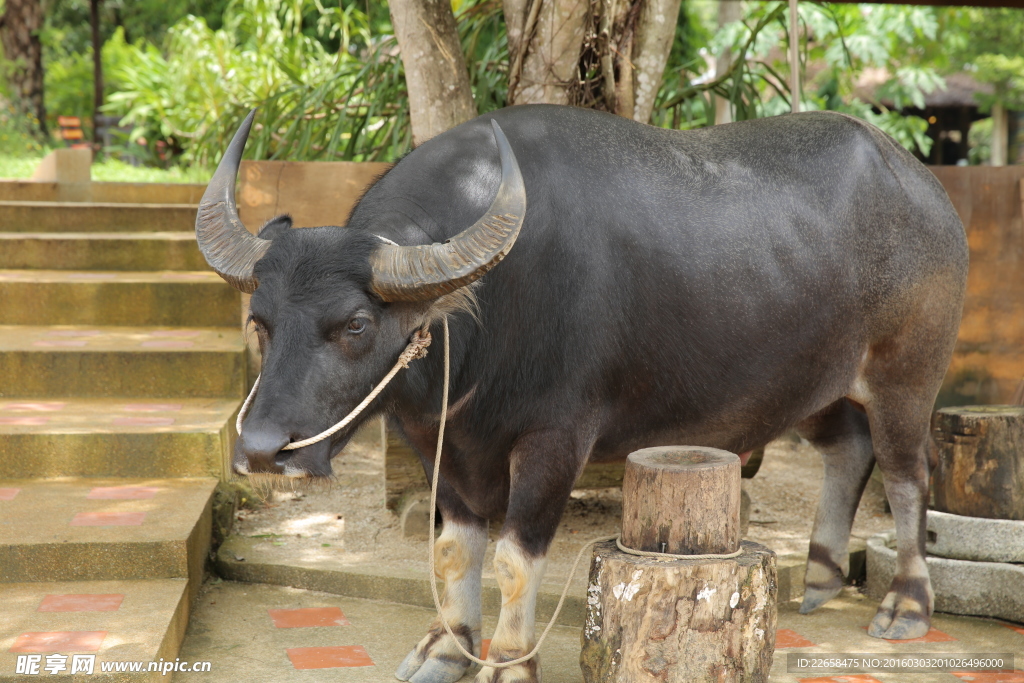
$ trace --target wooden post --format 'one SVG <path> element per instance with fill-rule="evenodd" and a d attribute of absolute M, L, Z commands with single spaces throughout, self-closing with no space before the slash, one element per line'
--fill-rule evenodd
<path fill-rule="evenodd" d="M 995 519 L 1024 520 L 1024 406 L 972 406 L 940 409 L 935 415 L 933 430 L 938 451 L 938 460 L 932 474 L 932 485 L 934 493 L 934 509 L 958 515 Z"/>
<path fill-rule="evenodd" d="M 766 547 L 739 539 L 740 463 L 736 455 L 710 448 L 664 447 L 639 450 L 628 457 L 623 484 L 623 545 L 631 549 L 678 554 L 726 554 L 741 549 L 739 556 L 726 559 L 643 557 L 620 551 L 613 541 L 596 545 L 591 568 L 581 662 L 585 683 L 692 683 L 727 681 L 767 681 L 773 655 L 776 624 L 777 573 L 774 553 Z"/>

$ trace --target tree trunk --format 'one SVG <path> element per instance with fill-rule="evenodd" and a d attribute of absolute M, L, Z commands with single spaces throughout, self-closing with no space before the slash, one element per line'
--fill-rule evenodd
<path fill-rule="evenodd" d="M 90 0 L 90 18 L 92 35 L 94 78 L 93 136 L 95 149 L 99 151 L 101 143 L 100 124 L 101 108 L 103 104 L 103 95 L 102 42 L 100 31 L 100 5 L 103 0 Z"/>
<path fill-rule="evenodd" d="M 474 117 L 476 113 L 466 65 L 450 3 L 445 0 L 393 0 L 388 4 L 402 56 L 409 95 L 411 121 L 414 146 L 418 146 L 430 138 Z"/>
<path fill-rule="evenodd" d="M 0 41 L 3 45 L 5 59 L 11 64 L 9 79 L 15 98 L 15 103 L 23 115 L 33 114 L 38 121 L 38 131 L 45 137 L 46 131 L 44 96 L 44 74 L 42 62 L 42 48 L 38 33 L 42 26 L 44 17 L 40 0 L 6 0 L 6 10 L 0 21 Z"/>
<path fill-rule="evenodd" d="M 580 55 L 587 20 L 590 14 L 590 0 L 505 0 L 504 9 L 509 36 L 510 62 L 508 104 L 552 103 L 557 104 L 577 104 Z"/>
<path fill-rule="evenodd" d="M 608 111 L 643 122 L 649 122 L 673 40 L 680 6 L 680 0 L 503 0 L 510 49 L 509 104 L 545 103 L 568 104 Z"/>
<path fill-rule="evenodd" d="M 742 8 L 739 0 L 719 0 L 718 13 L 718 27 L 721 28 L 726 25 L 742 18 Z M 733 122 L 732 104 L 728 99 L 716 94 L 714 98 L 715 106 L 715 125 Z M 730 67 L 732 60 L 731 50 L 725 49 L 716 59 L 715 71 L 717 76 L 726 72 Z"/>

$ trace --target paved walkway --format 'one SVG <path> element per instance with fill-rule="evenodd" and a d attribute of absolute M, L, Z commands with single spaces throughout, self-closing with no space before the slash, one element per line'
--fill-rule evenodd
<path fill-rule="evenodd" d="M 380 601 L 366 600 L 279 586 L 218 581 L 207 583 L 192 618 L 180 655 L 183 661 L 210 661 L 210 673 L 176 674 L 173 680 L 201 683 L 305 681 L 380 683 L 394 681 L 393 672 L 407 652 L 421 637 L 434 615 L 431 609 Z M 874 612 L 875 602 L 851 589 L 817 613 L 808 617 L 797 614 L 798 602 L 790 602 L 780 607 L 776 654 L 770 681 L 784 683 L 957 683 L 1024 683 L 1024 671 L 999 674 L 927 674 L 819 675 L 786 673 L 786 653 L 915 653 L 1012 652 L 1018 657 L 1017 669 L 1024 669 L 1024 628 L 993 620 L 936 615 L 934 630 L 921 641 L 887 642 L 868 637 L 864 629 Z M 579 683 L 582 679 L 578 664 L 580 628 L 555 626 L 540 653 L 546 683 Z M 485 634 L 494 629 L 495 618 L 484 617 Z"/>

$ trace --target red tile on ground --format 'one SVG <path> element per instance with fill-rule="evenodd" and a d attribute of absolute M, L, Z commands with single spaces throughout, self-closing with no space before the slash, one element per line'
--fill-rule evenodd
<path fill-rule="evenodd" d="M 481 643 L 481 650 L 480 659 L 486 659 L 489 652 L 490 642 L 491 644 L 491 639 L 484 639 Z"/>
<path fill-rule="evenodd" d="M 134 486 L 119 486 L 115 487 L 94 487 L 87 496 L 87 499 L 94 500 L 135 500 L 150 499 L 154 497 L 155 493 L 162 489 L 156 487 Z"/>
<path fill-rule="evenodd" d="M 0 488 L 0 501 L 9 501 L 14 499 L 21 490 L 20 488 Z"/>
<path fill-rule="evenodd" d="M 866 674 L 846 674 L 842 675 L 811 678 L 798 679 L 798 683 L 881 683 L 878 679 Z"/>
<path fill-rule="evenodd" d="M 325 626 L 350 626 L 339 607 L 324 607 L 322 608 L 268 609 L 268 612 L 276 628 L 318 627 Z"/>
<path fill-rule="evenodd" d="M 1003 626 L 1004 626 L 1021 634 L 1024 635 L 1024 626 L 1009 623 L 1001 622 Z"/>
<path fill-rule="evenodd" d="M 176 418 L 166 417 L 118 417 L 113 419 L 111 424 L 121 426 L 168 426 L 174 424 Z"/>
<path fill-rule="evenodd" d="M 145 512 L 126 512 L 122 513 L 110 512 L 83 512 L 75 515 L 70 524 L 72 526 L 136 526 L 141 525 L 146 514 Z"/>
<path fill-rule="evenodd" d="M 124 594 L 70 594 L 66 595 L 46 595 L 37 609 L 37 612 L 81 612 L 114 611 L 118 610 L 124 598 Z"/>
<path fill-rule="evenodd" d="M 147 348 L 185 349 L 194 347 L 195 342 L 187 341 L 163 340 L 159 340 L 155 341 L 144 341 L 140 343 L 140 347 Z"/>
<path fill-rule="evenodd" d="M 9 652 L 26 652 L 61 653 L 91 651 L 99 650 L 106 635 L 107 631 L 79 631 L 75 632 L 30 632 L 20 634 Z"/>
<path fill-rule="evenodd" d="M 39 426 L 47 424 L 50 419 L 49 417 L 37 416 L 0 416 L 0 424 L 9 425 L 34 426 Z"/>
<path fill-rule="evenodd" d="M 84 347 L 88 343 L 84 340 L 37 340 L 33 342 L 33 346 L 40 347 Z"/>
<path fill-rule="evenodd" d="M 60 402 L 48 401 L 46 402 L 13 402 L 0 405 L 0 410 L 20 410 L 29 411 L 50 412 L 62 410 L 66 406 L 66 402 Z"/>
<path fill-rule="evenodd" d="M 1024 671 L 1020 670 L 1004 670 L 995 672 L 950 672 L 960 680 L 972 683 L 1024 683 Z"/>
<path fill-rule="evenodd" d="M 799 647 L 813 647 L 815 644 L 792 630 L 788 629 L 777 629 L 776 634 L 776 649 L 792 648 Z"/>
<path fill-rule="evenodd" d="M 129 412 L 176 412 L 181 410 L 183 406 L 179 403 L 135 403 L 124 405 L 123 410 Z"/>
<path fill-rule="evenodd" d="M 291 648 L 287 649 L 287 654 L 292 664 L 295 669 L 315 669 L 371 666 L 375 664 L 362 646 L 335 646 L 331 647 L 317 647 Z"/>

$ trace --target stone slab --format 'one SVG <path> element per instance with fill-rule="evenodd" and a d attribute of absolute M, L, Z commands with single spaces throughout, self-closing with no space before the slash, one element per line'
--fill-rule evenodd
<path fill-rule="evenodd" d="M 214 567 L 221 576 L 230 580 L 292 587 L 344 596 L 388 601 L 421 607 L 434 606 L 426 574 L 399 567 L 389 567 L 364 563 L 345 563 L 329 558 L 295 557 L 261 547 L 259 540 L 231 535 L 218 549 Z M 586 567 L 580 567 L 557 623 L 564 625 L 581 624 L 585 614 Z M 540 621 L 549 619 L 560 597 L 564 577 L 546 577 L 538 593 L 537 617 Z M 497 615 L 501 604 L 500 592 L 495 581 L 485 576 L 482 601 L 484 615 Z"/>
<path fill-rule="evenodd" d="M 986 562 L 1001 562 L 1024 563 L 1024 521 L 977 518 L 931 510 L 927 511 L 927 538 L 926 549 L 929 554 L 944 558 Z"/>
<path fill-rule="evenodd" d="M 184 637 L 189 615 L 189 595 L 186 579 L 156 579 L 141 581 L 44 582 L 0 584 L 0 682 L 25 683 L 41 679 L 56 681 L 84 680 L 107 683 L 161 680 L 150 672 L 133 674 L 105 674 L 101 672 L 101 662 L 174 660 Z M 65 671 L 52 674 L 44 670 L 47 654 L 72 654 L 70 650 L 57 649 L 43 653 L 39 674 L 16 675 L 17 653 L 9 651 L 19 637 L 25 633 L 84 632 L 104 633 L 96 654 L 95 674 L 71 676 Z M 40 604 L 46 596 L 106 594 L 122 597 L 115 610 L 93 611 L 39 611 Z"/>
<path fill-rule="evenodd" d="M 194 231 L 197 206 L 186 204 L 169 204 L 66 202 L 0 201 L 0 224 L 5 232 L 83 232 Z"/>
<path fill-rule="evenodd" d="M 85 201 L 111 203 L 159 203 L 198 204 L 206 188 L 206 184 L 190 183 L 134 183 L 112 182 L 63 183 L 51 181 L 29 180 L 0 180 L 0 201 L 41 201 L 52 202 Z"/>
<path fill-rule="evenodd" d="M 0 583 L 166 578 L 189 578 L 198 586 L 210 543 L 212 526 L 211 504 L 217 480 L 211 478 L 179 479 L 64 479 L 42 480 L 0 479 L 0 488 L 18 490 L 11 500 L 0 500 Z M 92 494 L 97 487 L 105 489 L 143 488 L 148 497 L 102 497 Z"/>
<path fill-rule="evenodd" d="M 997 562 L 976 562 L 928 556 L 926 560 L 935 596 L 935 611 L 957 614 L 995 617 L 1019 622 L 1024 620 L 1024 566 Z M 867 594 L 877 600 L 882 599 L 888 590 L 896 569 L 895 531 L 872 536 L 868 541 L 867 554 Z"/>
<path fill-rule="evenodd" d="M 0 233 L 0 269 L 50 269 L 128 271 L 210 271 L 199 249 L 192 232 L 98 232 L 64 233 L 19 232 L 15 233 Z"/>
<path fill-rule="evenodd" d="M 166 477 L 226 476 L 235 437 L 234 423 L 241 399 L 62 399 L 26 398 L 0 401 L 0 472 L 0 478 L 24 478 L 71 476 Z"/>
<path fill-rule="evenodd" d="M 241 294 L 212 271 L 145 271 L 0 270 L 0 299 L 6 303 L 0 310 L 0 325 L 134 325 L 201 327 L 228 327 L 240 323 Z"/>
<path fill-rule="evenodd" d="M 219 328 L 165 329 L 149 327 L 0 326 L 0 398 L 34 397 L 39 398 L 91 397 L 142 398 L 190 398 L 243 397 L 246 372 L 245 346 L 239 328 Z"/>

